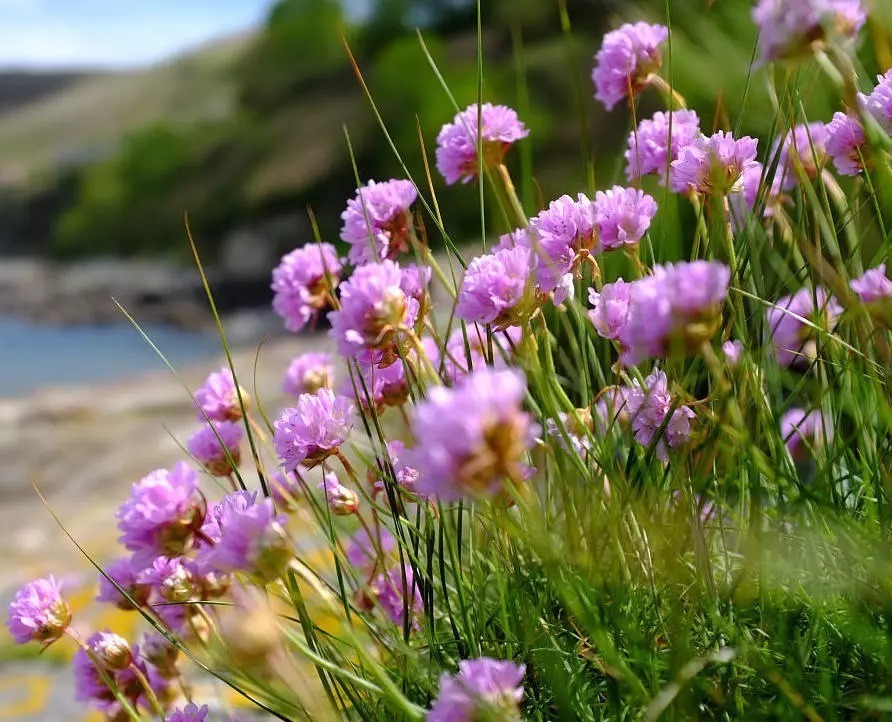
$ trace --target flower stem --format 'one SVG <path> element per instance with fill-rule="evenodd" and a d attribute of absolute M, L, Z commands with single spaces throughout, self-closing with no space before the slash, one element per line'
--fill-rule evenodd
<path fill-rule="evenodd" d="M 526 227 L 528 222 L 525 211 L 519 198 L 507 167 L 502 163 L 498 163 L 497 168 L 509 205 L 510 209 L 514 215 L 513 220 L 519 228 Z"/>

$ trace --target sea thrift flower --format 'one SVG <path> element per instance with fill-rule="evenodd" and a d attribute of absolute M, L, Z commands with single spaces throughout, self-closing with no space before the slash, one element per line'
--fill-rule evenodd
<path fill-rule="evenodd" d="M 396 549 L 397 543 L 396 539 L 390 531 L 383 527 L 379 527 L 376 531 L 377 535 L 374 539 L 370 537 L 368 531 L 364 528 L 358 529 L 350 539 L 345 548 L 345 555 L 349 563 L 360 572 L 367 572 L 375 568 L 378 562 L 383 561 L 378 557 L 390 555 Z"/>
<path fill-rule="evenodd" d="M 602 250 L 612 250 L 627 245 L 637 244 L 647 231 L 657 211 L 657 204 L 651 196 L 640 190 L 616 186 L 609 190 L 597 192 L 594 200 L 595 223 L 597 234 Z"/>
<path fill-rule="evenodd" d="M 168 716 L 166 722 L 205 722 L 209 713 L 209 709 L 207 705 L 202 705 L 200 708 L 194 704 L 189 703 L 185 707 L 176 710 Z"/>
<path fill-rule="evenodd" d="M 620 342 L 622 363 L 633 366 L 648 357 L 696 352 L 703 343 L 711 338 L 721 320 L 721 310 L 728 293 L 730 269 L 719 261 L 698 261 L 654 266 L 654 274 L 629 284 L 609 284 L 598 294 L 591 297 L 596 306 L 591 317 L 600 333 Z"/>
<path fill-rule="evenodd" d="M 132 487 L 130 497 L 118 511 L 118 528 L 122 533 L 120 540 L 125 547 L 134 553 L 134 564 L 149 564 L 157 555 L 178 556 L 191 547 L 195 531 L 200 528 L 205 514 L 205 506 L 198 492 L 198 475 L 184 463 L 179 462 L 170 470 L 159 469 L 149 474 Z"/>
<path fill-rule="evenodd" d="M 577 201 L 565 195 L 549 203 L 549 207 L 530 220 L 529 231 L 524 241 L 532 247 L 537 257 L 536 272 L 537 282 L 543 294 L 561 288 L 563 279 L 583 261 L 597 252 L 598 240 L 596 232 L 594 203 L 583 194 L 579 194 Z"/>
<path fill-rule="evenodd" d="M 618 340 L 627 322 L 631 297 L 632 284 L 624 282 L 620 277 L 616 282 L 604 285 L 600 294 L 593 288 L 589 288 L 589 301 L 593 307 L 588 315 L 599 335 L 606 339 L 613 340 Z"/>
<path fill-rule="evenodd" d="M 19 645 L 34 641 L 47 645 L 57 640 L 63 635 L 71 620 L 71 611 L 61 594 L 61 586 L 53 576 L 33 580 L 18 591 L 9 606 L 6 625 L 13 640 Z"/>
<path fill-rule="evenodd" d="M 78 649 L 72 661 L 76 699 L 92 702 L 112 716 L 117 707 L 115 695 L 104 679 L 103 675 L 111 680 L 120 693 L 133 704 L 146 708 L 150 707 L 142 681 L 136 673 L 136 668 L 147 679 L 153 691 L 159 699 L 166 699 L 170 693 L 170 682 L 148 668 L 140 656 L 138 650 L 135 646 L 132 650 L 132 660 L 130 665 L 122 669 L 104 669 L 101 673 L 94 661 L 82 647 Z M 100 642 L 105 633 L 96 633 L 86 640 L 87 647 L 92 651 Z"/>
<path fill-rule="evenodd" d="M 594 422 L 590 408 L 586 408 L 576 409 L 576 415 L 559 411 L 557 421 L 553 419 L 547 419 L 545 429 L 548 436 L 556 441 L 565 450 L 572 451 L 584 458 L 591 447 L 591 436 L 594 430 Z"/>
<path fill-rule="evenodd" d="M 868 96 L 860 95 L 860 100 L 866 109 L 887 133 L 892 134 L 892 68 L 883 75 L 877 76 L 878 84 Z"/>
<path fill-rule="evenodd" d="M 240 459 L 240 445 L 243 435 L 243 430 L 240 423 L 225 421 L 214 421 L 209 425 L 205 425 L 192 435 L 187 443 L 187 448 L 191 455 L 214 476 L 227 476 L 238 466 Z"/>
<path fill-rule="evenodd" d="M 823 44 L 829 36 L 839 36 L 850 40 L 856 37 L 867 17 L 859 0 L 760 0 L 753 10 L 753 18 L 759 29 L 761 55 L 764 62 L 798 57 L 809 53 L 813 46 Z"/>
<path fill-rule="evenodd" d="M 336 454 L 346 439 L 353 422 L 354 405 L 350 399 L 336 395 L 329 389 L 321 389 L 315 394 L 300 394 L 295 407 L 285 409 L 274 425 L 274 442 L 277 453 L 289 472 L 300 466 L 311 468 L 330 456 Z"/>
<path fill-rule="evenodd" d="M 145 661 L 153 666 L 159 673 L 169 678 L 176 677 L 178 673 L 176 665 L 180 650 L 158 632 L 151 632 L 144 635 L 139 646 L 141 655 Z"/>
<path fill-rule="evenodd" d="M 358 512 L 360 502 L 357 493 L 342 484 L 334 473 L 326 473 L 322 481 L 318 483 L 317 488 L 323 491 L 323 495 L 332 513 L 339 516 L 347 516 Z"/>
<path fill-rule="evenodd" d="M 413 493 L 415 492 L 419 474 L 418 470 L 405 462 L 406 447 L 401 441 L 386 442 L 385 446 L 394 475 L 394 481 L 401 488 Z M 373 490 L 376 495 L 385 491 L 385 483 L 377 469 L 369 468 L 369 475 Z"/>
<path fill-rule="evenodd" d="M 831 420 L 816 409 L 807 413 L 803 408 L 791 408 L 782 417 L 780 423 L 781 434 L 787 449 L 794 461 L 801 462 L 811 457 L 813 451 L 821 448 L 833 440 L 833 428 Z"/>
<path fill-rule="evenodd" d="M 421 617 L 423 610 L 423 602 L 418 584 L 414 579 L 412 567 L 407 564 L 403 566 L 396 566 L 376 576 L 369 585 L 365 592 L 369 602 L 377 603 L 393 624 L 402 627 L 406 624 L 406 611 L 408 614 L 410 627 L 414 628 L 418 627 L 417 619 Z"/>
<path fill-rule="evenodd" d="M 250 398 L 244 390 L 236 386 L 232 372 L 229 368 L 223 368 L 219 372 L 211 373 L 207 378 L 204 385 L 195 392 L 194 399 L 198 418 L 201 422 L 206 420 L 219 421 L 237 421 L 243 416 L 239 399 L 239 392 L 246 407 Z"/>
<path fill-rule="evenodd" d="M 460 380 L 454 388 L 436 387 L 429 389 L 427 398 L 416 405 L 412 425 L 414 437 L 420 441 L 409 461 L 421 474 L 417 485 L 422 493 L 447 500 L 468 496 L 492 495 L 497 492 L 504 477 L 516 482 L 524 478 L 523 454 L 532 444 L 538 431 L 528 415 L 521 408 L 525 393 L 525 380 L 522 374 L 513 370 L 499 370 L 483 367 Z"/>
<path fill-rule="evenodd" d="M 452 123 L 444 125 L 437 137 L 436 166 L 448 185 L 452 185 L 459 181 L 467 183 L 477 177 L 479 169 L 477 150 L 478 146 L 478 135 L 482 150 L 483 162 L 485 166 L 499 165 L 513 143 L 527 136 L 529 132 L 512 109 L 502 105 L 495 106 L 486 102 L 479 110 L 476 103 L 456 115 Z M 478 112 L 481 120 L 478 134 Z"/>
<path fill-rule="evenodd" d="M 356 368 L 361 378 L 347 378 L 342 385 L 342 393 L 346 396 L 356 396 L 363 407 L 368 409 L 370 405 L 381 411 L 387 407 L 400 407 L 410 399 L 410 379 L 416 384 L 422 363 L 416 350 L 411 349 L 404 353 L 404 357 L 383 368 L 379 367 L 376 362 L 376 355 L 370 352 L 360 354 L 356 359 Z M 438 350 L 434 341 L 426 337 L 421 341 L 428 361 L 435 369 L 438 357 Z"/>
<path fill-rule="evenodd" d="M 519 704 L 523 696 L 522 682 L 526 667 L 506 660 L 497 660 L 483 657 L 459 662 L 459 672 L 454 675 L 444 673 L 441 677 L 439 692 L 426 718 L 427 722 L 473 722 L 484 719 L 503 720 L 520 720 Z"/>
<path fill-rule="evenodd" d="M 640 122 L 637 129 L 630 133 L 625 156 L 627 162 L 626 175 L 630 181 L 649 174 L 659 174 L 665 183 L 665 176 L 672 161 L 676 160 L 681 149 L 695 141 L 700 135 L 699 118 L 693 110 L 675 110 L 670 113 L 658 112 L 651 118 Z M 677 192 L 685 188 L 675 186 L 670 172 L 670 186 Z"/>
<path fill-rule="evenodd" d="M 227 495 L 215 509 L 215 516 L 220 532 L 220 537 L 208 557 L 219 569 L 232 572 L 244 571 L 256 575 L 265 581 L 270 581 L 279 577 L 293 555 L 294 551 L 284 529 L 286 518 L 275 513 L 271 498 L 258 498 L 257 493 L 237 492 Z"/>
<path fill-rule="evenodd" d="M 140 582 L 147 584 L 157 591 L 162 598 L 171 602 L 187 602 L 197 595 L 196 581 L 190 567 L 180 558 L 169 558 L 161 555 L 153 561 L 151 565 L 141 572 L 138 578 Z"/>
<path fill-rule="evenodd" d="M 406 295 L 401 286 L 402 276 L 400 267 L 392 261 L 386 260 L 379 264 L 370 264 L 357 268 L 352 275 L 341 287 L 341 309 L 328 313 L 332 328 L 331 335 L 337 340 L 340 352 L 347 357 L 352 357 L 364 351 L 371 350 L 381 352 L 383 357 L 380 365 L 387 365 L 397 360 L 399 356 L 394 350 L 399 330 L 413 327 L 418 317 L 419 305 L 417 300 Z"/>
<path fill-rule="evenodd" d="M 787 366 L 814 358 L 817 354 L 814 328 L 799 319 L 801 317 L 828 330 L 832 330 L 842 309 L 838 303 L 825 289 L 819 287 L 813 290 L 804 287 L 792 295 L 780 298 L 776 305 L 768 308 L 766 312 L 766 319 L 770 340 L 774 347 L 776 359 L 779 364 Z"/>
<path fill-rule="evenodd" d="M 283 391 L 287 394 L 297 396 L 304 393 L 315 393 L 321 388 L 333 388 L 335 376 L 335 372 L 332 355 L 328 353 L 314 352 L 307 352 L 293 359 L 285 375 L 283 382 Z"/>
<path fill-rule="evenodd" d="M 841 175 L 852 176 L 858 175 L 864 168 L 862 160 L 862 149 L 866 143 L 866 137 L 860 121 L 856 118 L 840 112 L 836 112 L 827 127 L 826 151 L 832 160 L 837 170 Z"/>
<path fill-rule="evenodd" d="M 602 46 L 595 57 L 596 63 L 591 76 L 595 87 L 595 98 L 603 104 L 608 111 L 627 96 L 633 96 L 649 84 L 651 76 L 660 69 L 662 62 L 659 46 L 668 39 L 669 33 L 667 27 L 640 22 L 632 24 L 626 24 L 604 36 Z"/>
<path fill-rule="evenodd" d="M 781 146 L 775 180 L 783 190 L 790 190 L 797 185 L 799 177 L 796 168 L 801 167 L 808 177 L 815 178 L 826 161 L 827 153 L 828 127 L 823 123 L 817 122 L 806 125 L 798 125 L 792 128 L 785 137 Z"/>
<path fill-rule="evenodd" d="M 95 663 L 84 649 L 78 648 L 72 660 L 72 667 L 75 689 L 75 700 L 92 702 L 103 708 L 108 708 L 117 701 L 112 690 L 104 680 Z M 106 674 L 114 681 L 115 674 L 108 672 Z"/>
<path fill-rule="evenodd" d="M 728 340 L 723 343 L 722 348 L 723 354 L 728 365 L 732 367 L 738 364 L 744 351 L 744 345 L 738 340 Z"/>
<path fill-rule="evenodd" d="M 529 319 L 536 306 L 530 279 L 532 268 L 530 248 L 519 246 L 512 248 L 505 248 L 473 259 L 467 267 L 458 296 L 456 315 L 463 320 L 493 325 L 495 330 L 502 330 L 510 326 L 520 325 Z"/>
<path fill-rule="evenodd" d="M 284 320 L 287 330 L 299 332 L 325 308 L 330 305 L 332 295 L 337 286 L 342 269 L 342 264 L 333 245 L 325 243 L 312 243 L 286 254 L 273 272 L 272 289 L 274 293 L 273 310 Z"/>
<path fill-rule="evenodd" d="M 863 303 L 871 304 L 892 298 L 892 282 L 886 275 L 886 265 L 885 263 L 867 271 L 860 277 L 850 282 L 850 286 L 858 295 Z"/>
<path fill-rule="evenodd" d="M 677 448 L 687 443 L 691 435 L 691 419 L 695 418 L 694 412 L 686 406 L 679 406 L 673 409 L 674 400 L 668 389 L 668 381 L 664 372 L 655 369 L 644 381 L 643 386 L 637 379 L 627 392 L 626 402 L 635 438 L 642 445 L 649 448 L 654 444 L 657 457 L 665 461 L 668 457 L 668 447 Z"/>
<path fill-rule="evenodd" d="M 356 196 L 348 201 L 346 210 L 341 214 L 343 224 L 340 235 L 341 239 L 350 245 L 349 262 L 355 265 L 378 262 L 387 259 L 395 260 L 400 254 L 409 251 L 411 220 L 410 208 L 417 198 L 417 192 L 411 181 L 393 179 L 382 183 L 370 182 L 356 191 Z"/>
<path fill-rule="evenodd" d="M 123 670 L 128 668 L 134 660 L 133 653 L 127 640 L 120 636 L 109 632 L 98 632 L 91 636 L 88 642 L 89 649 L 102 665 L 110 670 Z"/>
<path fill-rule="evenodd" d="M 720 195 L 734 190 L 738 187 L 744 171 L 755 162 L 758 141 L 748 136 L 736 140 L 729 132 L 719 131 L 709 137 L 702 135 L 680 150 L 678 158 L 672 162 L 673 182 L 677 187 L 706 195 Z"/>
<path fill-rule="evenodd" d="M 105 570 L 105 574 L 130 596 L 138 606 L 142 606 L 147 602 L 151 589 L 149 584 L 137 580 L 142 569 L 135 566 L 130 558 L 120 558 L 110 562 Z M 131 602 L 126 598 L 120 592 L 104 574 L 99 576 L 99 590 L 96 597 L 97 601 L 114 604 L 122 610 L 131 610 L 135 608 Z"/>

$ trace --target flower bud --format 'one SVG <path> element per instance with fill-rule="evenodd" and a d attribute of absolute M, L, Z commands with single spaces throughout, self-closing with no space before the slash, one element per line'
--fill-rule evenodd
<path fill-rule="evenodd" d="M 100 663 L 110 670 L 125 670 L 133 663 L 133 653 L 127 640 L 116 634 L 105 632 L 94 636 L 89 643 L 90 649 Z"/>

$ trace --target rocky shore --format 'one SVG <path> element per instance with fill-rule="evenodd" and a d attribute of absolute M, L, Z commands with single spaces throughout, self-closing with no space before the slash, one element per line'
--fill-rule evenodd
<path fill-rule="evenodd" d="M 29 575 L 64 570 L 89 572 L 90 566 L 55 523 L 30 486 L 36 483 L 74 536 L 90 552 L 106 560 L 116 547 L 115 510 L 127 495 L 130 485 L 152 470 L 184 458 L 180 446 L 199 425 L 184 384 L 194 390 L 209 372 L 225 365 L 223 357 L 181 370 L 178 378 L 164 370 L 119 381 L 68 388 L 46 389 L 16 399 L 0 400 L 0 455 L 5 459 L 0 475 L 0 528 L 5 529 L 0 541 L 0 589 L 16 585 Z M 319 333 L 273 341 L 263 346 L 257 363 L 256 390 L 252 387 L 257 346 L 247 346 L 235 351 L 235 367 L 249 390 L 263 401 L 267 412 L 274 415 L 283 400 L 280 389 L 281 379 L 291 357 L 303 351 L 330 347 L 327 335 Z"/>
<path fill-rule="evenodd" d="M 143 325 L 162 325 L 191 330 L 204 330 L 214 325 L 204 290 L 197 269 L 151 261 L 110 259 L 85 261 L 72 264 L 55 264 L 46 260 L 17 258 L 0 261 L 0 316 L 22 318 L 41 323 L 63 325 L 120 323 L 124 318 L 112 299 L 116 300 Z M 267 326 L 271 296 L 268 270 L 253 269 L 249 272 L 234 272 L 231 268 L 209 270 L 209 279 L 219 311 L 227 317 L 234 316 L 244 326 L 248 316 Z"/>

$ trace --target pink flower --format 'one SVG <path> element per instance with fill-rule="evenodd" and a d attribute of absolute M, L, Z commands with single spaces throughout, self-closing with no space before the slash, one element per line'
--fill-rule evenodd
<path fill-rule="evenodd" d="M 861 95 L 860 99 L 864 107 L 887 133 L 892 134 L 892 68 L 883 75 L 878 76 L 878 83 L 868 96 Z"/>
<path fill-rule="evenodd" d="M 382 183 L 372 181 L 357 190 L 355 197 L 348 201 L 346 210 L 342 214 L 343 224 L 340 236 L 342 240 L 350 244 L 349 261 L 355 265 L 378 262 L 386 259 L 395 260 L 400 254 L 409 251 L 411 224 L 411 206 L 417 198 L 417 192 L 411 181 L 392 179 Z"/>
<path fill-rule="evenodd" d="M 315 394 L 303 394 L 299 396 L 295 407 L 285 409 L 275 424 L 274 442 L 276 450 L 287 471 L 293 471 L 299 466 L 311 468 L 330 456 L 337 453 L 341 444 L 345 442 L 353 423 L 354 405 L 350 399 L 336 395 L 329 389 L 321 389 Z"/>
<path fill-rule="evenodd" d="M 834 328 L 838 317 L 842 312 L 841 306 L 825 289 L 818 287 L 813 290 L 804 287 L 792 295 L 780 298 L 775 306 L 766 309 L 766 319 L 770 341 L 774 348 L 777 361 L 780 365 L 789 366 L 814 358 L 817 354 L 814 328 L 802 321 L 800 317 L 829 330 Z"/>
<path fill-rule="evenodd" d="M 593 307 L 589 314 L 589 318 L 601 337 L 606 339 L 619 340 L 628 318 L 632 284 L 624 282 L 621 277 L 614 283 L 605 285 L 600 294 L 593 288 L 589 288 L 589 301 Z"/>
<path fill-rule="evenodd" d="M 691 435 L 691 420 L 695 418 L 694 412 L 686 406 L 673 407 L 675 402 L 668 389 L 668 381 L 664 372 L 655 370 L 641 383 L 636 380 L 626 395 L 626 403 L 636 440 L 645 447 L 655 446 L 657 457 L 665 461 L 668 457 L 668 447 L 677 448 L 687 443 Z"/>
<path fill-rule="evenodd" d="M 386 260 L 381 263 L 359 266 L 341 288 L 341 309 L 330 312 L 331 334 L 337 341 L 341 355 L 352 357 L 364 351 L 377 351 L 389 357 L 381 365 L 392 363 L 400 356 L 394 351 L 400 329 L 413 327 L 421 310 L 417 299 L 407 296 L 401 285 L 403 280 L 401 268 L 394 261 Z"/>
<path fill-rule="evenodd" d="M 867 142 L 863 127 L 858 119 L 840 112 L 836 112 L 827 127 L 826 149 L 840 175 L 851 176 L 858 175 L 863 169 L 862 150 Z"/>
<path fill-rule="evenodd" d="M 236 421 L 242 418 L 242 412 L 239 400 L 239 391 L 246 407 L 248 403 L 249 397 L 243 389 L 237 388 L 232 372 L 229 368 L 223 368 L 219 372 L 211 373 L 207 378 L 203 386 L 194 393 L 194 405 L 197 411 L 197 416 L 200 421 L 210 420 L 215 421 Z"/>
<path fill-rule="evenodd" d="M 312 243 L 297 249 L 285 255 L 273 272 L 272 289 L 274 293 L 273 310 L 284 320 L 286 329 L 295 332 L 300 331 L 324 309 L 328 306 L 342 270 L 342 264 L 333 245 L 325 243 Z"/>
<path fill-rule="evenodd" d="M 188 452 L 214 476 L 227 476 L 238 466 L 240 459 L 240 445 L 243 435 L 243 429 L 240 423 L 225 421 L 214 421 L 203 426 L 191 436 L 187 443 Z"/>
<path fill-rule="evenodd" d="M 473 722 L 484 719 L 512 720 L 520 719 L 519 704 L 523 696 L 522 682 L 526 667 L 506 660 L 498 660 L 484 657 L 459 662 L 459 672 L 454 675 L 444 673 L 440 679 L 440 690 L 426 718 L 427 722 Z"/>
<path fill-rule="evenodd" d="M 332 473 L 327 473 L 316 487 L 323 491 L 325 500 L 334 515 L 345 516 L 354 514 L 358 511 L 360 503 L 358 495 L 352 490 L 341 484 L 337 476 Z"/>
<path fill-rule="evenodd" d="M 626 24 L 604 36 L 602 46 L 595 57 L 596 63 L 591 76 L 595 87 L 595 98 L 601 102 L 608 111 L 627 96 L 633 96 L 648 84 L 650 76 L 660 69 L 662 62 L 659 46 L 668 39 L 669 33 L 667 27 L 640 22 L 633 24 Z"/>
<path fill-rule="evenodd" d="M 437 138 L 436 165 L 447 184 L 451 185 L 459 181 L 467 183 L 477 177 L 479 166 L 477 154 L 478 140 L 478 106 L 474 104 L 455 116 L 454 121 L 443 126 Z M 529 132 L 512 109 L 502 105 L 496 106 L 486 102 L 479 110 L 481 123 L 479 133 L 484 165 L 496 165 L 502 162 L 505 154 L 513 143 L 527 136 Z"/>
<path fill-rule="evenodd" d="M 863 303 L 872 304 L 892 297 L 892 282 L 886 275 L 886 265 L 885 263 L 867 271 L 860 277 L 850 282 L 850 286 L 858 295 Z"/>
<path fill-rule="evenodd" d="M 459 292 L 455 315 L 466 321 L 493 325 L 496 331 L 526 322 L 536 307 L 530 278 L 532 271 L 532 254 L 528 247 L 519 246 L 512 248 L 501 248 L 492 253 L 474 258 L 467 267 Z"/>
<path fill-rule="evenodd" d="M 826 42 L 828 29 L 833 36 L 841 36 L 850 40 L 855 38 L 867 18 L 860 0 L 759 0 L 752 13 L 754 21 L 759 27 L 761 58 L 766 62 L 780 59 L 795 58 L 809 53 L 813 45 Z"/>
<path fill-rule="evenodd" d="M 814 452 L 833 440 L 833 427 L 831 419 L 823 415 L 821 411 L 816 409 L 806 413 L 805 409 L 795 407 L 788 410 L 781 419 L 780 425 L 781 435 L 787 449 L 794 461 L 800 462 L 808 459 Z"/>
<path fill-rule="evenodd" d="M 53 576 L 31 581 L 18 591 L 9 606 L 6 625 L 14 641 L 18 644 L 24 644 L 30 641 L 35 641 L 47 645 L 57 640 L 63 635 L 71 620 L 71 611 L 61 594 L 61 586 Z"/>
<path fill-rule="evenodd" d="M 314 393 L 321 388 L 333 388 L 335 373 L 332 355 L 328 353 L 312 352 L 307 352 L 293 359 L 285 375 L 283 382 L 283 391 L 287 394 L 295 396 L 305 393 Z"/>
<path fill-rule="evenodd" d="M 709 137 L 701 136 L 680 150 L 678 159 L 672 162 L 673 184 L 706 195 L 720 195 L 735 190 L 747 168 L 756 162 L 757 140 L 747 136 L 737 140 L 730 133 L 719 131 Z"/>
<path fill-rule="evenodd" d="M 657 204 L 651 196 L 640 190 L 616 186 L 604 192 L 600 191 L 596 193 L 594 204 L 595 224 L 598 239 L 601 249 L 606 251 L 637 244 L 647 231 L 657 211 Z"/>
<path fill-rule="evenodd" d="M 699 119 L 695 111 L 685 110 L 677 110 L 670 113 L 658 112 L 651 119 L 641 121 L 637 129 L 632 131 L 629 136 L 625 156 L 627 162 L 626 175 L 630 181 L 649 174 L 659 174 L 663 183 L 671 162 L 677 159 L 681 148 L 690 144 L 700 136 Z M 670 181 L 670 187 L 677 192 L 685 189 Z"/>

